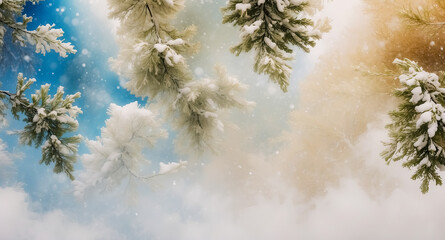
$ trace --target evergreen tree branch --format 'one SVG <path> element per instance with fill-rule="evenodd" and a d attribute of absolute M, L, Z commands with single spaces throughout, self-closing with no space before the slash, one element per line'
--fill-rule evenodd
<path fill-rule="evenodd" d="M 235 79 L 220 75 L 216 80 L 202 80 L 205 84 L 195 81 L 184 57 L 197 51 L 197 45 L 189 42 L 197 28 L 193 26 L 188 27 L 182 31 L 178 30 L 168 22 L 182 9 L 182 0 L 169 0 L 149 1 L 135 0 L 123 2 L 116 0 L 109 0 L 111 11 L 110 16 L 120 21 L 121 25 L 119 33 L 122 38 L 121 49 L 118 57 L 112 61 L 113 67 L 117 73 L 128 80 L 126 87 L 131 93 L 141 97 L 149 97 L 150 102 L 155 102 L 163 108 L 166 117 L 173 121 L 175 129 L 180 131 L 179 139 L 180 145 L 187 145 L 182 149 L 194 150 L 193 153 L 199 153 L 212 148 L 214 130 L 218 129 L 222 130 L 222 124 L 218 118 L 218 112 L 223 108 L 246 107 L 250 103 L 236 96 L 246 88 Z M 220 70 L 217 74 L 223 74 Z M 226 81 L 230 81 L 229 86 Z"/>
<path fill-rule="evenodd" d="M 419 7 L 417 8 L 409 7 L 403 11 L 401 13 L 402 18 L 409 24 L 414 26 L 418 26 L 438 28 L 442 28 L 445 24 L 445 15 L 441 14 L 436 14 L 439 12 L 431 10 L 435 8 L 439 8 L 445 11 L 445 1 L 441 0 L 435 0 L 432 7 L 426 6 L 425 8 Z"/>
<path fill-rule="evenodd" d="M 272 81 L 276 82 L 281 88 L 283 92 L 286 92 L 289 84 L 289 80 L 292 69 L 288 61 L 294 60 L 292 46 L 296 46 L 309 53 L 309 48 L 315 46 L 315 41 L 321 37 L 321 32 L 318 30 L 329 31 L 328 22 L 315 25 L 312 20 L 303 15 L 310 7 L 307 1 L 270 0 L 251 0 L 247 1 L 239 0 L 230 0 L 225 8 L 222 9 L 224 14 L 223 19 L 223 23 L 231 23 L 235 26 L 241 26 L 241 43 L 231 48 L 231 51 L 238 56 L 242 52 L 250 52 L 253 48 L 256 52 L 254 70 L 258 73 L 268 75 Z"/>
<path fill-rule="evenodd" d="M 22 22 L 17 22 L 16 18 L 20 16 L 24 5 L 28 1 L 25 0 L 21 1 L 5 1 L 0 4 L 0 46 L 3 46 L 3 39 L 6 31 L 5 26 L 13 30 L 12 35 L 14 41 L 18 42 L 23 46 L 27 43 L 36 46 L 36 52 L 45 55 L 46 52 L 53 50 L 59 53 L 60 57 L 67 57 L 67 53 L 75 53 L 77 52 L 71 44 L 71 43 L 60 40 L 64 33 L 62 29 L 53 29 L 54 24 L 50 25 L 50 24 L 38 26 L 36 30 L 28 30 L 27 27 L 28 23 L 32 21 L 32 18 L 22 14 Z M 34 3 L 39 1 L 30 1 Z"/>
<path fill-rule="evenodd" d="M 442 185 L 442 179 L 437 170 L 442 169 L 445 164 L 445 153 L 444 149 L 445 145 L 445 89 L 443 86 L 445 79 L 444 75 L 439 76 L 433 73 L 426 72 L 416 63 L 408 59 L 402 60 L 397 59 L 393 62 L 401 69 L 402 73 L 399 77 L 402 87 L 394 92 L 401 101 L 397 110 L 390 113 L 392 123 L 386 126 L 389 131 L 390 142 L 385 143 L 386 149 L 382 154 L 388 164 L 393 161 L 397 161 L 404 160 L 403 166 L 409 168 L 416 167 L 417 169 L 412 177 L 413 180 L 422 179 L 421 190 L 423 194 L 429 191 L 429 182 L 434 181 L 436 185 Z"/>
<path fill-rule="evenodd" d="M 59 87 L 56 95 L 52 98 L 48 95 L 49 85 L 43 85 L 32 97 L 32 103 L 23 95 L 35 81 L 35 79 L 25 79 L 22 74 L 18 74 L 17 93 L 11 93 L 8 91 L 0 90 L 0 96 L 7 97 L 11 105 L 11 112 L 16 119 L 20 118 L 20 114 L 26 115 L 24 120 L 27 124 L 23 130 L 15 132 L 19 135 L 21 143 L 27 145 L 33 145 L 42 149 L 42 157 L 39 164 L 45 163 L 47 165 L 54 163 L 54 172 L 59 173 L 63 172 L 72 180 L 74 180 L 72 173 L 74 169 L 73 164 L 76 160 L 78 143 L 82 140 L 80 136 L 63 137 L 64 134 L 77 130 L 78 124 L 75 118 L 81 112 L 80 108 L 71 105 L 75 99 L 80 98 L 80 93 L 69 95 L 63 100 L 63 88 Z"/>

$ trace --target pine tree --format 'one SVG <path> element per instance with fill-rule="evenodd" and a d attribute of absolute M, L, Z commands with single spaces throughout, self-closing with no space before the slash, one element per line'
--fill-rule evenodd
<path fill-rule="evenodd" d="M 76 117 L 81 112 L 80 108 L 72 105 L 76 99 L 80 97 L 80 93 L 64 97 L 63 87 L 59 87 L 56 94 L 52 97 L 49 93 L 49 84 L 42 85 L 40 90 L 36 91 L 29 100 L 24 94 L 36 80 L 32 78 L 27 80 L 20 72 L 17 79 L 16 93 L 0 90 L 0 125 L 6 124 L 5 115 L 9 106 L 13 115 L 18 120 L 23 114 L 26 125 L 23 130 L 16 131 L 22 144 L 33 145 L 42 149 L 42 157 L 39 163 L 48 165 L 54 164 L 54 173 L 65 173 L 70 179 L 74 179 L 72 173 L 74 169 L 73 164 L 76 160 L 78 144 L 81 140 L 81 136 L 68 136 L 64 135 L 77 130 L 78 124 Z M 26 2 L 36 3 L 40 0 L 0 0 L 0 52 L 7 47 L 4 40 L 6 34 L 10 32 L 13 42 L 18 43 L 22 46 L 29 45 L 35 45 L 35 52 L 43 54 L 53 50 L 63 57 L 67 57 L 67 53 L 77 53 L 71 44 L 60 39 L 64 33 L 62 29 L 54 29 L 54 24 L 40 25 L 34 30 L 27 30 L 27 24 L 32 21 L 32 17 L 21 15 Z M 21 22 L 16 21 L 18 17 L 22 18 Z"/>
<path fill-rule="evenodd" d="M 429 184 L 432 180 L 438 185 L 442 185 L 442 180 L 437 170 L 443 168 L 445 164 L 445 154 L 444 150 L 445 144 L 445 88 L 443 88 L 445 81 L 445 75 L 441 72 L 439 76 L 434 73 L 425 72 L 418 64 L 408 59 L 402 60 L 397 59 L 393 62 L 402 69 L 402 75 L 398 76 L 403 87 L 395 90 L 395 95 L 400 98 L 401 102 L 397 110 L 390 113 L 392 123 L 387 126 L 391 141 L 385 144 L 387 149 L 381 154 L 387 162 L 403 160 L 403 166 L 408 168 L 417 167 L 416 173 L 412 176 L 412 180 L 422 179 L 421 190 L 425 194 L 429 189 Z"/>
<path fill-rule="evenodd" d="M 148 97 L 151 103 L 155 103 L 163 109 L 165 116 L 173 121 L 174 128 L 179 131 L 178 145 L 183 152 L 193 149 L 198 153 L 213 148 L 213 137 L 217 128 L 222 131 L 223 125 L 219 118 L 220 110 L 234 107 L 243 108 L 251 104 L 237 95 L 247 88 L 233 77 L 228 77 L 221 68 L 217 68 L 217 78 L 198 81 L 194 79 L 186 61 L 187 56 L 197 51 L 197 45 L 190 41 L 196 30 L 195 26 L 190 26 L 180 31 L 169 23 L 183 7 L 183 0 L 108 0 L 110 9 L 110 17 L 116 19 L 121 23 L 118 32 L 120 40 L 120 51 L 118 57 L 112 61 L 113 68 L 119 75 L 127 80 L 125 87 L 138 97 Z"/>
<path fill-rule="evenodd" d="M 283 92 L 286 92 L 289 85 L 289 80 L 292 69 L 289 63 L 293 58 L 291 45 L 296 46 L 307 52 L 315 45 L 315 41 L 321 37 L 321 32 L 315 28 L 312 20 L 306 16 L 305 12 L 310 8 L 308 1 L 294 0 L 230 0 L 225 8 L 222 9 L 224 14 L 223 23 L 230 23 L 241 28 L 241 43 L 231 48 L 231 51 L 237 55 L 243 52 L 250 52 L 253 48 L 256 52 L 254 69 L 257 73 L 269 75 L 270 79 L 278 84 L 281 88 Z M 329 24 L 324 22 L 317 27 L 323 31 L 329 30 Z"/>

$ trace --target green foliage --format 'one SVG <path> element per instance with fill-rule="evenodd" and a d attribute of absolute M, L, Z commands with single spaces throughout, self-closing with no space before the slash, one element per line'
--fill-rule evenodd
<path fill-rule="evenodd" d="M 44 85 L 32 95 L 31 103 L 23 93 L 30 88 L 31 84 L 35 82 L 35 79 L 27 79 L 20 73 L 17 79 L 16 93 L 14 94 L 4 91 L 0 91 L 1 98 L 8 98 L 11 105 L 11 112 L 16 119 L 20 118 L 22 113 L 25 117 L 23 120 L 26 124 L 23 130 L 15 132 L 19 135 L 21 143 L 27 145 L 38 147 L 42 147 L 42 158 L 39 163 L 48 165 L 54 163 L 54 172 L 59 173 L 64 172 L 70 179 L 74 179 L 72 173 L 74 169 L 73 166 L 77 157 L 77 148 L 81 140 L 81 136 L 63 136 L 66 134 L 76 131 L 78 127 L 78 123 L 76 120 L 77 115 L 82 112 L 80 108 L 72 105 L 76 99 L 80 97 L 80 92 L 73 95 L 68 95 L 64 98 L 64 94 L 63 87 L 59 87 L 56 94 L 52 97 L 49 93 L 49 84 Z"/>
<path fill-rule="evenodd" d="M 203 79 L 199 81 L 194 79 L 186 60 L 186 58 L 197 51 L 198 45 L 190 41 L 196 32 L 196 28 L 192 25 L 182 30 L 175 28 L 170 22 L 183 7 L 183 0 L 159 0 L 153 1 L 131 0 L 127 1 L 115 0 L 108 0 L 110 8 L 110 17 L 119 20 L 120 26 L 118 30 L 119 42 L 121 46 L 118 57 L 112 60 L 113 69 L 124 78 L 128 80 L 125 86 L 133 94 L 140 97 L 148 97 L 151 102 L 156 102 L 161 108 L 166 118 L 170 119 L 176 130 L 180 130 L 178 136 L 180 148 L 183 153 L 199 153 L 212 148 L 215 130 L 222 130 L 222 125 L 218 115 L 221 109 L 235 107 L 245 107 L 250 103 L 236 96 L 246 88 L 235 79 L 224 81 L 219 78 L 230 79 L 218 75 L 216 79 Z M 227 81 L 232 83 L 228 89 Z"/>
<path fill-rule="evenodd" d="M 269 75 L 270 79 L 280 85 L 281 89 L 286 92 L 288 87 L 290 74 L 292 69 L 288 62 L 293 59 L 291 46 L 296 46 L 309 53 L 309 48 L 315 46 L 315 40 L 320 38 L 321 33 L 313 28 L 314 24 L 311 19 L 303 16 L 303 14 L 308 7 L 308 2 L 292 1 L 253 0 L 249 1 L 237 0 L 230 0 L 225 8 L 222 9 L 224 14 L 223 23 L 231 23 L 235 26 L 241 26 L 241 43 L 231 48 L 232 52 L 238 55 L 242 52 L 248 52 L 254 49 L 256 53 L 254 69 L 257 73 Z"/>
<path fill-rule="evenodd" d="M 397 110 L 390 113 L 392 123 L 387 126 L 391 142 L 385 143 L 386 149 L 382 154 L 388 164 L 392 161 L 404 161 L 403 166 L 409 168 L 416 167 L 416 171 L 412 177 L 413 180 L 420 179 L 422 182 L 420 187 L 423 194 L 429 191 L 429 182 L 434 181 L 436 185 L 442 185 L 442 180 L 437 171 L 445 165 L 445 153 L 443 148 L 445 147 L 445 107 L 445 88 L 442 87 L 445 81 L 445 75 L 441 73 L 440 77 L 433 73 L 426 72 L 414 62 L 407 59 L 403 60 L 396 59 L 394 63 L 400 67 L 402 73 L 399 77 L 402 87 L 396 90 L 395 94 L 401 101 Z"/>
<path fill-rule="evenodd" d="M 54 24 L 50 25 L 50 24 L 38 26 L 36 30 L 28 30 L 27 27 L 33 18 L 26 15 L 22 15 L 23 8 L 27 2 L 36 3 L 40 0 L 3 0 L 0 4 L 0 51 L 4 47 L 4 43 L 3 39 L 8 28 L 12 30 L 12 38 L 14 42 L 18 43 L 22 46 L 26 46 L 28 44 L 35 45 L 37 53 L 42 53 L 44 56 L 46 52 L 53 50 L 59 53 L 61 57 L 67 57 L 67 53 L 76 53 L 76 51 L 70 42 L 66 43 L 59 39 L 64 33 L 62 29 L 53 29 Z M 20 22 L 16 21 L 19 17 L 23 20 Z"/>
<path fill-rule="evenodd" d="M 424 8 L 420 7 L 414 8 L 410 6 L 401 13 L 402 18 L 406 20 L 408 24 L 416 26 L 429 27 L 439 28 L 445 24 L 445 17 L 443 13 L 445 12 L 445 0 L 433 0 L 432 3 Z"/>

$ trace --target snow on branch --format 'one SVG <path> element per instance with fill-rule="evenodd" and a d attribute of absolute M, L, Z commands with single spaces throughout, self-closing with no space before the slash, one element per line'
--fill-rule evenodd
<path fill-rule="evenodd" d="M 223 19 L 223 23 L 231 23 L 235 26 L 240 26 L 240 32 L 241 42 L 230 50 L 237 55 L 243 52 L 250 52 L 253 48 L 256 52 L 254 70 L 258 73 L 268 75 L 272 81 L 276 82 L 281 88 L 285 93 L 289 84 L 289 80 L 292 69 L 289 62 L 294 59 L 293 54 L 292 45 L 296 46 L 309 53 L 309 48 L 315 46 L 315 41 L 321 37 L 322 32 L 329 30 L 329 24 L 326 20 L 315 25 L 308 15 L 308 11 L 312 8 L 307 1 L 295 0 L 230 0 L 227 5 L 223 10 L 224 15 Z"/>
<path fill-rule="evenodd" d="M 157 176 L 167 174 L 173 172 L 186 165 L 186 161 L 182 161 L 175 163 L 160 163 L 160 169 L 158 173 L 147 176 L 141 175 L 140 170 L 143 164 L 147 164 L 150 162 L 143 156 L 143 150 L 148 147 L 153 147 L 159 139 L 167 138 L 167 131 L 161 128 L 160 124 L 155 115 L 147 109 L 143 108 L 139 108 L 137 101 L 121 107 L 111 103 L 108 112 L 110 118 L 106 121 L 106 125 L 101 131 L 101 136 L 94 140 L 86 141 L 91 154 L 82 155 L 81 159 L 85 169 L 80 173 L 78 179 L 73 182 L 75 189 L 75 196 L 81 197 L 91 190 L 108 190 L 121 184 L 124 179 L 135 178 L 142 181 L 147 181 Z"/>
<path fill-rule="evenodd" d="M 239 96 L 241 92 L 248 88 L 247 86 L 241 83 L 235 78 L 227 75 L 223 67 L 219 66 L 215 68 L 217 75 L 216 79 L 204 79 L 200 81 L 191 81 L 179 90 L 175 100 L 169 109 L 171 112 L 168 114 L 174 116 L 174 126 L 179 129 L 183 129 L 180 133 L 177 140 L 184 153 L 188 149 L 198 148 L 201 151 L 214 148 L 209 144 L 218 132 L 224 132 L 224 125 L 220 120 L 218 115 L 221 109 L 228 109 L 234 107 L 243 108 L 255 104 L 247 101 Z"/>
<path fill-rule="evenodd" d="M 395 91 L 396 96 L 401 100 L 397 110 L 390 113 L 392 123 L 386 126 L 389 130 L 390 142 L 386 143 L 386 150 L 381 154 L 387 162 L 403 160 L 403 166 L 409 168 L 414 167 L 418 168 L 412 178 L 422 180 L 421 191 L 425 194 L 429 189 L 429 182 L 433 181 L 438 185 L 442 185 L 442 180 L 437 170 L 444 168 L 445 162 L 445 154 L 444 150 L 445 144 L 445 90 L 444 85 L 445 77 L 442 73 L 440 76 L 434 73 L 425 72 L 417 63 L 407 59 L 401 60 L 397 59 L 393 62 L 400 67 L 402 73 L 399 77 L 402 87 Z"/>
<path fill-rule="evenodd" d="M 118 57 L 112 60 L 113 69 L 123 78 L 127 80 L 125 87 L 138 97 L 146 97 L 162 106 L 166 117 L 174 122 L 175 129 L 180 132 L 179 148 L 198 153 L 213 147 L 213 130 L 218 129 L 222 130 L 222 124 L 218 114 L 222 108 L 244 108 L 250 104 L 238 96 L 246 88 L 234 80 L 219 76 L 216 80 L 205 79 L 198 81 L 194 79 L 186 61 L 187 56 L 197 51 L 197 44 L 192 43 L 191 39 L 196 31 L 195 26 L 190 26 L 180 31 L 170 24 L 171 19 L 183 8 L 183 0 L 133 0 L 127 1 L 109 0 L 110 16 L 120 21 L 118 32 L 120 39 L 120 51 Z M 220 80 L 225 79 L 232 84 Z M 186 143 L 187 147 L 181 145 Z"/>
<path fill-rule="evenodd" d="M 78 114 L 82 113 L 81 109 L 73 105 L 75 99 L 80 98 L 80 93 L 68 95 L 63 99 L 64 93 L 63 87 L 59 87 L 56 94 L 53 96 L 49 95 L 49 84 L 44 85 L 31 96 L 32 102 L 23 94 L 36 80 L 26 78 L 20 73 L 17 78 L 16 94 L 5 91 L 0 91 L 0 99 L 8 99 L 11 106 L 11 112 L 16 119 L 19 119 L 22 113 L 25 117 L 23 120 L 26 124 L 23 130 L 14 132 L 19 135 L 20 141 L 23 144 L 42 148 L 42 158 L 39 162 L 47 165 L 54 164 L 54 172 L 59 173 L 64 172 L 72 181 L 74 178 L 72 174 L 74 169 L 73 165 L 77 157 L 77 151 L 78 145 L 81 140 L 81 136 L 63 136 L 66 134 L 76 131 L 78 127 L 78 123 L 76 119 Z"/>
<path fill-rule="evenodd" d="M 24 5 L 28 2 L 36 3 L 39 0 L 2 0 L 0 3 L 0 47 L 2 47 L 4 43 L 3 39 L 8 28 L 12 30 L 13 41 L 20 43 L 23 46 L 27 44 L 35 45 L 37 53 L 41 53 L 44 55 L 52 50 L 58 53 L 62 57 L 67 57 L 67 53 L 75 53 L 77 52 L 69 42 L 64 42 L 63 37 L 64 33 L 62 29 L 54 29 L 54 24 L 39 25 L 36 30 L 28 30 L 27 25 L 32 21 L 32 17 L 26 15 L 21 15 L 23 10 Z M 15 21 L 19 17 L 23 18 L 21 22 Z"/>

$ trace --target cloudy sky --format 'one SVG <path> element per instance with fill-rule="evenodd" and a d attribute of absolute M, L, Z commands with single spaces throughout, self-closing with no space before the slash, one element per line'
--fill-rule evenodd
<path fill-rule="evenodd" d="M 156 147 L 146 152 L 154 171 L 159 162 L 186 160 L 190 163 L 184 171 L 146 183 L 125 184 L 112 191 L 93 194 L 84 199 L 74 198 L 72 183 L 63 175 L 55 175 L 50 167 L 38 165 L 40 149 L 20 146 L 16 137 L 7 134 L 7 130 L 18 129 L 24 125 L 8 117 L 9 125 L 0 131 L 0 239 L 94 239 L 249 240 L 290 239 L 444 239 L 445 209 L 439 206 L 445 201 L 445 188 L 432 186 L 428 194 L 421 194 L 418 183 L 409 179 L 413 172 L 396 164 L 387 165 L 380 156 L 387 134 L 384 127 L 389 120 L 386 114 L 394 106 L 391 91 L 391 83 L 363 77 L 354 70 L 363 64 L 373 66 L 383 59 L 382 53 L 390 43 L 376 37 L 376 21 L 382 18 L 397 26 L 396 17 L 388 17 L 389 11 L 377 10 L 383 1 L 370 8 L 370 0 L 333 0 L 316 16 L 331 18 L 332 29 L 309 54 L 297 50 L 289 92 L 284 94 L 264 76 L 252 73 L 253 55 L 246 54 L 236 57 L 227 50 L 239 40 L 239 33 L 235 27 L 221 24 L 221 9 L 226 1 L 208 0 L 187 0 L 185 8 L 176 21 L 178 25 L 194 24 L 198 26 L 197 41 L 201 42 L 200 52 L 189 62 L 196 77 L 201 78 L 213 75 L 212 65 L 224 65 L 229 73 L 250 87 L 245 97 L 256 102 L 255 108 L 246 112 L 228 112 L 225 117 L 231 122 L 220 137 L 221 146 L 218 154 L 207 154 L 197 159 L 189 159 L 174 153 L 174 131 L 169 132 L 170 138 L 159 142 Z M 26 75 L 37 78 L 37 85 L 48 82 L 55 86 L 64 85 L 67 93 L 81 92 L 80 106 L 84 112 L 79 118 L 79 133 L 89 139 L 94 139 L 105 125 L 109 103 L 124 105 L 137 100 L 143 106 L 145 100 L 136 98 L 123 89 L 120 78 L 109 69 L 109 58 L 116 57 L 118 45 L 115 40 L 115 23 L 107 19 L 106 0 L 47 0 L 25 8 L 25 13 L 35 18 L 32 26 L 53 22 L 65 30 L 65 39 L 73 43 L 78 53 L 63 60 L 55 52 L 45 56 L 33 55 L 33 69 L 17 69 Z M 16 70 L 5 70 L 1 88 L 14 90 Z M 88 154 L 88 149 L 82 144 L 80 154 Z M 84 168 L 77 162 L 75 175 Z"/>

